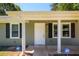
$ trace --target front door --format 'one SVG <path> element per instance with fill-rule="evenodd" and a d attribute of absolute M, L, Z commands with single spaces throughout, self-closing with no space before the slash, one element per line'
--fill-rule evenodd
<path fill-rule="evenodd" d="M 34 30 L 35 34 L 34 33 L 35 38 L 34 43 L 36 45 L 45 45 L 45 23 L 35 23 L 35 25 L 33 26 L 35 26 Z"/>

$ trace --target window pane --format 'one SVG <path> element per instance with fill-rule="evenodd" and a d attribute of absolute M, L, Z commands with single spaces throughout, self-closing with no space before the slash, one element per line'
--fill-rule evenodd
<path fill-rule="evenodd" d="M 57 37 L 57 24 L 54 24 L 54 37 Z"/>
<path fill-rule="evenodd" d="M 18 31 L 12 31 L 12 37 L 18 37 Z"/>
<path fill-rule="evenodd" d="M 62 30 L 63 37 L 69 37 L 69 24 L 63 24 L 63 32 Z"/>
<path fill-rule="evenodd" d="M 12 24 L 12 37 L 18 37 L 18 24 Z"/>
<path fill-rule="evenodd" d="M 18 25 L 17 24 L 13 24 L 12 27 L 12 31 L 18 31 Z"/>

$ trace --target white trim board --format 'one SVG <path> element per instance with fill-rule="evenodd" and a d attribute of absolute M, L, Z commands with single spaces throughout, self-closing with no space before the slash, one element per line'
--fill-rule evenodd
<path fill-rule="evenodd" d="M 10 23 L 10 39 L 19 39 L 20 37 L 20 24 L 18 23 Z M 18 37 L 12 37 L 12 24 L 17 24 L 18 26 Z"/>

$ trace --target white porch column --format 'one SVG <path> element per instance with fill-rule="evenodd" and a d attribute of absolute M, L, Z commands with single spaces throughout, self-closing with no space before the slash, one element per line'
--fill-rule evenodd
<path fill-rule="evenodd" d="M 61 20 L 58 20 L 58 33 L 57 44 L 57 53 L 61 53 Z"/>
<path fill-rule="evenodd" d="M 25 36 L 26 36 L 25 33 L 25 22 L 22 22 L 22 51 L 25 51 L 26 47 L 25 49 L 26 46 L 25 41 L 26 43 L 26 39 Z"/>

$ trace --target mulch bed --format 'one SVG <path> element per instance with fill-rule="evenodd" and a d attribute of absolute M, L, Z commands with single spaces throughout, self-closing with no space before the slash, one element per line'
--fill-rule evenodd
<path fill-rule="evenodd" d="M 18 46 L 0 46 L 0 51 L 17 51 L 16 48 Z M 20 49 L 19 51 L 23 50 L 22 49 L 21 45 L 20 47 L 19 45 Z M 27 49 L 28 45 L 26 45 L 26 47 Z"/>

